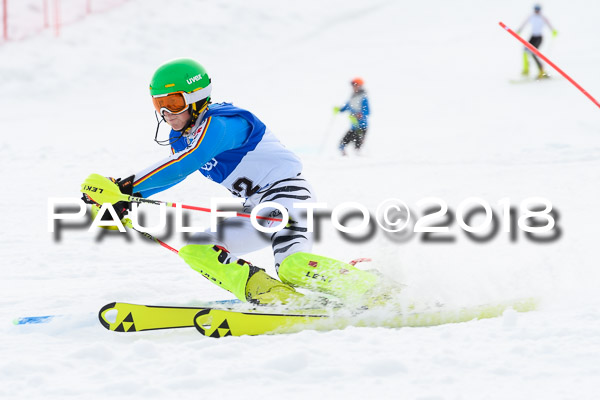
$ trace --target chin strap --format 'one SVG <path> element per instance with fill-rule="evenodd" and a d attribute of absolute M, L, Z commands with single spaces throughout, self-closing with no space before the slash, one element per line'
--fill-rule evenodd
<path fill-rule="evenodd" d="M 208 108 L 210 102 L 206 99 L 192 104 L 191 117 L 188 122 L 180 132 L 180 134 L 176 137 L 170 138 L 163 140 L 158 140 L 158 135 L 160 124 L 165 120 L 163 115 L 161 115 L 161 118 L 158 117 L 159 114 L 155 111 L 155 116 L 157 120 L 157 126 L 154 141 L 158 144 L 162 146 L 169 146 L 179 140 L 190 132 L 198 118 L 202 119 Z"/>
<path fill-rule="evenodd" d="M 169 146 L 171 145 L 180 139 L 183 135 L 183 133 L 182 133 L 178 136 L 174 138 L 170 138 L 163 140 L 159 140 L 158 138 L 158 134 L 160 126 L 161 123 L 165 121 L 164 117 L 161 114 L 161 118 L 159 118 L 159 114 L 155 111 L 155 116 L 157 120 L 157 126 L 156 128 L 154 141 L 158 144 L 162 146 Z"/>

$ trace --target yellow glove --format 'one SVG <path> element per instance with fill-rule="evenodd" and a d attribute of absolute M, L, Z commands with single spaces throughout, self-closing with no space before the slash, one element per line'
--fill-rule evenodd
<path fill-rule="evenodd" d="M 349 119 L 350 119 L 352 125 L 357 126 L 358 126 L 358 122 L 357 118 L 353 115 L 349 115 Z"/>
<path fill-rule="evenodd" d="M 556 29 L 555 28 L 552 32 L 552 36 L 555 37 L 556 37 L 558 33 Z"/>
<path fill-rule="evenodd" d="M 340 112 L 340 107 L 337 107 L 337 106 L 333 108 L 334 115 L 335 114 L 336 114 Z"/>

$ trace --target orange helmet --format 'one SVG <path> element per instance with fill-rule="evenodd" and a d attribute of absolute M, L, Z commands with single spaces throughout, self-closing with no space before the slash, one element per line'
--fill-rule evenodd
<path fill-rule="evenodd" d="M 360 86 L 364 85 L 364 81 L 362 78 L 358 77 L 357 77 L 351 80 L 351 82 L 352 85 Z"/>

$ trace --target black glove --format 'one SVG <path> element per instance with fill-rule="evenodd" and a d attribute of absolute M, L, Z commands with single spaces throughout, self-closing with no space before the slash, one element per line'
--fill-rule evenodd
<path fill-rule="evenodd" d="M 132 175 L 124 179 L 119 178 L 115 180 L 111 179 L 115 183 L 117 184 L 122 194 L 133 195 L 132 191 L 133 187 L 134 175 Z M 121 201 L 112 205 L 117 214 L 119 221 L 123 219 L 131 209 L 131 202 Z M 100 220 L 107 220 L 112 219 L 110 216 L 105 213 Z M 136 193 L 136 197 L 141 197 L 140 193 Z"/>
<path fill-rule="evenodd" d="M 132 193 L 133 189 L 134 175 L 132 175 L 124 179 L 119 178 L 115 179 L 111 177 L 108 178 L 113 182 L 117 184 L 121 193 L 128 195 L 132 195 L 136 197 L 141 197 L 141 193 L 137 192 L 134 194 Z M 124 201 L 120 201 L 113 204 L 113 208 L 116 212 L 119 220 L 123 219 L 131 209 L 131 202 Z M 97 204 L 90 197 L 83 193 L 82 199 L 85 203 L 90 204 Z M 105 212 L 100 219 L 104 221 L 108 220 L 112 220 L 111 214 Z"/>

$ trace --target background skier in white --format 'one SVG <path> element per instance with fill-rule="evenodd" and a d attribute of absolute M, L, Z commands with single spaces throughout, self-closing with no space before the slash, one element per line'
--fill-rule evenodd
<path fill-rule="evenodd" d="M 541 6 L 537 4 L 534 7 L 534 11 L 523 23 L 517 31 L 519 33 L 524 29 L 527 24 L 531 24 L 531 36 L 528 43 L 532 44 L 536 49 L 541 45 L 543 38 L 543 29 L 546 24 L 552 31 L 553 36 L 557 36 L 557 31 L 552 26 L 549 21 L 541 12 Z M 526 48 L 525 47 L 523 55 L 523 66 L 522 75 L 529 75 L 529 66 L 528 53 L 532 56 L 538 68 L 538 79 L 548 77 L 544 70 L 543 65 L 536 55 Z"/>

